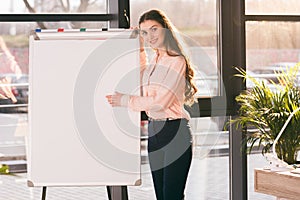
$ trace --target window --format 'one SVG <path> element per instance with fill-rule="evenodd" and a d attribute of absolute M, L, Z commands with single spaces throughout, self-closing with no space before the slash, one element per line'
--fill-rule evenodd
<path fill-rule="evenodd" d="M 246 48 L 245 47 L 247 72 L 251 73 L 250 75 L 264 81 L 268 85 L 270 80 L 276 81 L 277 79 L 274 70 L 284 69 L 284 68 L 293 66 L 300 61 L 300 41 L 298 36 L 300 32 L 299 2 L 296 0 L 283 1 L 285 0 L 245 0 L 246 15 L 244 16 L 245 22 Z M 270 199 L 274 197 L 254 192 L 254 179 L 252 175 L 255 167 L 263 167 L 268 164 L 259 150 L 258 154 L 251 154 L 248 158 L 248 172 L 249 176 L 248 185 L 248 199 L 254 199 L 261 198 L 266 199 Z M 270 84 L 270 88 L 276 90 L 277 88 Z M 251 87 L 251 84 L 247 83 L 247 87 Z M 254 162 L 256 160 L 260 162 Z"/>
<path fill-rule="evenodd" d="M 107 13 L 107 0 L 92 0 L 94 1 L 86 0 L 82 1 L 76 0 L 64 1 L 42 0 L 26 0 L 22 1 L 14 0 L 3 0 L 1 3 L 0 13 L 13 13 L 17 14 L 30 13 L 34 13 L 38 14 L 43 13 L 94 13 L 103 14 Z"/>
<path fill-rule="evenodd" d="M 218 59 L 218 22 L 217 1 L 194 0 L 164 1 L 145 1 L 131 0 L 131 26 L 138 26 L 138 19 L 141 14 L 151 8 L 158 8 L 164 11 L 180 32 L 181 36 L 185 41 L 185 42 L 188 47 L 189 56 L 196 69 L 196 76 L 195 78 L 198 89 L 199 87 L 198 97 L 211 97 L 220 95 L 219 90 L 219 83 L 218 70 L 219 66 Z M 184 9 L 178 9 L 184 7 Z"/>
<path fill-rule="evenodd" d="M 219 34 L 219 1 L 215 0 L 208 1 L 206 0 L 175 0 L 154 1 L 146 0 L 142 1 L 138 0 L 131 0 L 131 26 L 138 26 L 138 20 L 140 15 L 144 12 L 153 8 L 157 8 L 163 10 L 179 31 L 187 46 L 190 58 L 195 67 L 196 71 L 195 81 L 198 88 L 198 97 L 199 105 L 195 105 L 191 110 L 193 118 L 190 121 L 192 130 L 194 154 L 192 168 L 190 172 L 191 177 L 187 184 L 187 199 L 208 199 L 213 196 L 217 199 L 229 199 L 229 187 L 228 183 L 229 179 L 229 136 L 228 131 L 223 131 L 224 124 L 228 118 L 224 116 L 225 114 L 226 100 L 214 102 L 213 97 L 217 98 L 222 95 L 220 91 L 220 76 Z M 224 111 L 218 116 L 214 116 L 218 109 Z M 219 190 L 218 195 L 213 191 Z M 215 177 L 209 179 L 207 177 Z"/>
<path fill-rule="evenodd" d="M 278 15 L 299 15 L 299 13 L 300 5 L 298 0 L 287 0 L 289 1 L 283 0 L 245 0 L 245 11 L 247 15 L 271 15 L 269 14 Z"/>
<path fill-rule="evenodd" d="M 247 66 L 247 70 L 249 74 L 263 81 L 271 87 L 275 89 L 272 84 L 268 84 L 272 81 L 278 83 L 276 72 L 295 66 L 300 60 L 300 39 L 295 36 L 300 34 L 300 22 L 260 22 L 250 21 L 246 23 L 246 36 L 247 40 L 246 42 Z M 247 87 L 251 87 L 251 85 L 247 85 Z"/>

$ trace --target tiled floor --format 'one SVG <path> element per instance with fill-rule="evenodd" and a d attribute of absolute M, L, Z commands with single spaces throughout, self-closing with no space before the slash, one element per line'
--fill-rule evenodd
<path fill-rule="evenodd" d="M 222 157 L 198 158 L 193 159 L 186 190 L 186 200 L 224 200 L 229 199 L 229 176 L 228 159 L 227 155 Z M 0 175 L 0 200 L 32 200 L 41 199 L 42 188 L 31 188 L 27 187 L 26 173 L 21 174 L 7 175 Z M 47 187 L 47 200 L 107 200 L 106 189 L 104 186 L 99 187 Z M 128 187 L 129 196 L 130 200 L 155 200 L 149 168 L 149 164 L 142 164 L 142 180 L 143 182 L 141 186 L 132 186 Z M 249 173 L 248 188 L 249 195 L 248 200 L 275 200 L 275 197 L 273 197 L 253 192 L 253 169 L 256 167 L 263 167 L 265 162 L 260 154 L 250 155 L 248 161 L 249 164 L 248 169 Z"/>

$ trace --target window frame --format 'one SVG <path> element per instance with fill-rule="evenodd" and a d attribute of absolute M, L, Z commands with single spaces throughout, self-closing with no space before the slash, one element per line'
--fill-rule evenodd
<path fill-rule="evenodd" d="M 218 67 L 220 75 L 219 82 L 220 96 L 208 98 L 199 98 L 197 103 L 188 109 L 193 117 L 228 116 L 232 118 L 237 116 L 238 105 L 236 103 L 235 98 L 246 86 L 241 79 L 235 77 L 236 72 L 232 66 L 239 66 L 246 70 L 246 64 L 245 26 L 247 21 L 278 21 L 291 22 L 300 21 L 300 16 L 296 15 L 245 15 L 245 0 L 217 0 L 218 26 Z M 129 28 L 130 24 L 130 13 L 129 0 L 107 0 L 108 14 L 31 14 L 0 14 L 0 22 L 27 22 L 50 21 L 105 21 L 109 21 L 109 28 Z M 241 151 L 241 143 L 243 140 L 242 130 L 236 128 L 230 125 L 229 132 L 230 181 L 230 199 L 235 200 L 247 199 L 247 157 L 244 151 L 246 147 L 242 145 L 242 154 Z"/>
<path fill-rule="evenodd" d="M 228 62 L 228 64 L 222 67 L 225 69 L 222 74 L 224 78 L 231 76 L 232 80 L 227 79 L 225 82 L 225 87 L 230 88 L 230 85 L 234 85 L 233 89 L 229 92 L 228 97 L 232 99 L 232 104 L 229 108 L 230 118 L 234 118 L 238 115 L 237 111 L 238 107 L 234 99 L 241 91 L 246 89 L 246 84 L 240 80 L 233 78 L 234 74 L 231 70 L 230 66 L 228 65 L 230 63 L 234 66 L 238 66 L 246 70 L 246 23 L 249 21 L 256 21 L 258 22 L 263 21 L 270 22 L 274 21 L 281 22 L 300 22 L 300 15 L 280 15 L 264 14 L 266 15 L 245 14 L 245 0 L 242 1 L 238 0 L 230 0 L 230 2 L 226 2 L 221 0 L 225 7 L 227 6 L 231 8 L 221 10 L 226 12 L 228 17 L 227 22 L 222 21 L 222 25 L 226 27 L 222 30 L 228 37 L 223 38 L 222 43 L 232 41 L 231 43 L 234 54 L 226 55 L 223 54 L 222 61 Z M 247 144 L 241 145 L 245 137 L 241 129 L 236 129 L 231 123 L 229 132 L 230 140 L 230 199 L 235 200 L 241 200 L 239 199 L 248 200 L 248 195 L 247 186 L 248 182 L 247 177 L 247 156 L 245 152 Z M 230 51 L 230 47 L 222 46 L 222 52 Z M 230 23 L 231 20 L 232 26 L 228 29 L 226 28 Z M 230 37 L 230 28 L 232 31 L 232 37 Z"/>
<path fill-rule="evenodd" d="M 53 13 L 41 14 L 30 13 L 26 14 L 0 14 L 0 22 L 33 22 L 46 21 L 44 22 L 51 21 L 82 21 L 80 22 L 89 21 L 109 21 L 109 28 L 129 28 L 130 22 L 129 0 L 107 0 L 107 7 L 108 14 L 98 14 L 82 13 L 62 14 L 58 13 L 52 14 Z"/>

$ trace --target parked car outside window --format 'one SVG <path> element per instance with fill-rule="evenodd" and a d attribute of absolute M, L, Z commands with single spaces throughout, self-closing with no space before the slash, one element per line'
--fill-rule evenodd
<path fill-rule="evenodd" d="M 28 80 L 28 75 L 26 74 L 0 74 L 0 79 L 4 80 L 10 80 L 6 82 L 3 82 L 5 81 L 0 82 L 0 89 L 3 90 L 10 90 L 10 91 L 14 98 L 14 102 L 11 98 L 8 98 L 4 96 L 0 98 L 0 104 L 2 107 L 0 106 L 0 112 L 3 113 L 24 113 L 28 112 L 28 85 L 29 87 Z"/>
<path fill-rule="evenodd" d="M 263 66 L 253 69 L 253 73 L 258 74 L 262 77 L 270 81 L 273 81 L 274 83 L 278 83 L 278 81 L 277 77 L 283 69 L 283 71 L 285 71 L 292 67 L 293 67 L 298 63 L 294 62 L 277 62 L 279 63 L 275 63 L 268 66 Z M 300 77 L 300 72 L 298 76 Z"/>

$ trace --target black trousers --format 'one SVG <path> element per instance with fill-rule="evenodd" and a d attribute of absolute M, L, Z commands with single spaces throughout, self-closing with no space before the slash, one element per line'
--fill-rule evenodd
<path fill-rule="evenodd" d="M 184 193 L 186 182 L 192 159 L 192 145 L 191 130 L 188 121 L 185 119 L 177 119 L 179 120 L 161 121 L 149 121 L 148 128 L 149 137 L 148 140 L 148 152 L 149 160 L 155 192 L 157 200 L 180 200 L 184 199 Z"/>

